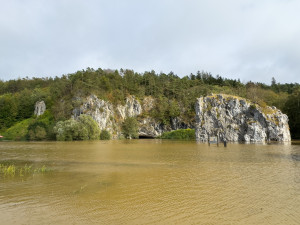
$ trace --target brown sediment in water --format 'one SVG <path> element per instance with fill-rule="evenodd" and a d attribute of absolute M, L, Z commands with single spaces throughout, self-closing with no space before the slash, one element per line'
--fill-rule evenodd
<path fill-rule="evenodd" d="M 300 173 L 300 146 L 288 144 L 228 144 L 227 148 L 221 146 L 202 144 L 184 141 L 142 140 L 73 142 L 65 143 L 36 143 L 8 142 L 0 144 L 0 164 L 9 161 L 14 161 L 16 167 L 27 161 L 34 166 L 45 164 L 51 168 L 53 172 L 21 179 L 7 177 L 0 182 L 0 216 L 2 224 L 67 224 L 98 224 L 228 224 L 297 224 L 300 219 Z"/>

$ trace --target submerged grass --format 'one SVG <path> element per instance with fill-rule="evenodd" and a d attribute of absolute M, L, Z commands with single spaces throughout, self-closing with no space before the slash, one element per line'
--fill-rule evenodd
<path fill-rule="evenodd" d="M 34 166 L 25 164 L 25 165 L 20 167 L 13 165 L 15 164 L 10 164 L 4 165 L 6 164 L 0 164 L 0 175 L 2 175 L 5 177 L 13 177 L 17 176 L 21 177 L 36 174 L 43 174 L 51 171 L 52 170 L 44 165 L 41 167 L 37 167 L 33 168 L 33 167 Z"/>

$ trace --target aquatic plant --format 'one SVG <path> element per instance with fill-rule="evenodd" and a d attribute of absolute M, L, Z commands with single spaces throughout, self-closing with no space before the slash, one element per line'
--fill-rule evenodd
<path fill-rule="evenodd" d="M 0 164 L 0 173 L 3 173 L 5 177 L 6 176 L 14 176 L 16 172 L 16 168 L 15 165 L 12 165 L 6 166 L 2 164 Z"/>
<path fill-rule="evenodd" d="M 4 164 L 0 164 L 0 175 L 2 175 L 6 177 L 13 177 L 17 176 L 21 177 L 35 174 L 39 173 L 41 174 L 52 171 L 52 170 L 44 165 L 42 167 L 38 167 L 34 168 L 33 167 L 32 165 L 28 166 L 26 163 L 24 166 L 20 167 L 15 166 L 14 164 L 10 164 L 6 165 Z"/>

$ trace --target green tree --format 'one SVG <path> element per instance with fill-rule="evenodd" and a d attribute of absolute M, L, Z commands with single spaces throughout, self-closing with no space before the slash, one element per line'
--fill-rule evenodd
<path fill-rule="evenodd" d="M 300 137 L 300 88 L 299 88 L 295 90 L 292 95 L 289 96 L 287 102 L 286 100 L 285 108 L 284 108 L 289 118 L 289 123 L 290 129 L 292 136 L 292 138 L 299 139 Z"/>
<path fill-rule="evenodd" d="M 98 125 L 94 119 L 91 116 L 82 114 L 79 118 L 79 122 L 81 123 L 82 127 L 86 128 L 88 132 L 88 139 L 91 140 L 95 140 L 99 139 L 100 134 L 100 130 Z"/>
<path fill-rule="evenodd" d="M 137 139 L 138 137 L 138 123 L 136 118 L 134 117 L 129 117 L 125 119 L 122 125 L 122 132 L 125 137 L 125 138 L 130 139 Z"/>
<path fill-rule="evenodd" d="M 35 141 L 46 140 L 47 138 L 47 133 L 46 129 L 47 125 L 43 122 L 36 120 L 36 121 L 30 124 L 27 129 L 28 130 L 27 139 L 31 141 Z"/>
<path fill-rule="evenodd" d="M 100 130 L 97 123 L 93 120 L 91 116 L 85 115 L 80 115 L 79 119 L 77 120 L 71 118 L 71 119 L 65 121 L 61 121 L 57 122 L 53 129 L 54 133 L 56 136 L 56 140 L 61 141 L 83 140 L 95 140 L 99 139 L 100 134 Z"/>
<path fill-rule="evenodd" d="M 100 140 L 110 140 L 111 138 L 111 134 L 106 130 L 102 130 L 100 134 Z"/>
<path fill-rule="evenodd" d="M 0 97 L 0 130 L 6 130 L 4 129 L 11 127 L 16 121 L 17 123 L 18 107 L 18 106 L 16 98 L 11 94 L 7 94 Z"/>

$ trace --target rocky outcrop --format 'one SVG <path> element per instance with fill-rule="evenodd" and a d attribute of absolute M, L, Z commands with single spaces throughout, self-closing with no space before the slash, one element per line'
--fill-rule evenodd
<path fill-rule="evenodd" d="M 74 102 L 83 102 L 79 107 L 75 107 L 73 111 L 73 118 L 78 118 L 82 114 L 86 114 L 91 116 L 98 124 L 101 130 L 107 130 L 111 133 L 113 138 L 119 138 L 121 134 L 121 130 L 122 122 L 128 117 L 137 117 L 139 125 L 139 137 L 148 137 L 154 138 L 161 135 L 164 132 L 178 129 L 191 128 L 193 125 L 184 123 L 180 117 L 172 118 L 169 125 L 165 125 L 160 122 L 156 119 L 149 116 L 149 113 L 153 108 L 155 104 L 155 100 L 151 96 L 145 97 L 141 104 L 135 96 L 128 96 L 125 101 L 124 105 L 119 104 L 115 106 L 109 102 L 99 99 L 95 95 L 91 95 L 84 99 L 78 98 L 74 99 Z"/>
<path fill-rule="evenodd" d="M 99 99 L 94 95 L 90 95 L 84 100 L 82 105 L 78 108 L 73 109 L 73 116 L 75 119 L 82 114 L 90 115 L 98 124 L 99 128 L 102 130 L 107 130 L 111 132 L 111 133 L 115 130 L 113 129 L 114 125 L 114 114 L 115 116 L 114 108 L 112 104 L 106 101 Z"/>
<path fill-rule="evenodd" d="M 139 115 L 142 113 L 142 109 L 141 105 L 137 99 L 136 100 L 135 96 L 130 96 L 126 98 L 126 102 L 124 106 L 122 105 L 117 105 L 116 109 L 121 118 L 124 119 L 127 117 L 134 117 Z"/>
<path fill-rule="evenodd" d="M 155 119 L 150 117 L 148 117 L 139 120 L 139 136 L 146 137 L 156 137 L 160 136 L 163 132 L 167 131 L 166 127 Z"/>
<path fill-rule="evenodd" d="M 46 105 L 44 101 L 37 101 L 35 104 L 35 106 L 34 115 L 38 116 L 43 115 L 46 110 Z"/>
<path fill-rule="evenodd" d="M 221 141 L 226 140 L 236 142 L 253 142 L 276 141 L 289 141 L 291 140 L 288 122 L 288 117 L 275 107 L 270 107 L 268 106 L 262 107 L 247 100 L 242 98 L 226 95 L 212 95 L 210 96 L 198 98 L 195 106 L 196 114 L 196 140 L 204 142 L 207 141 L 209 136 L 219 136 Z"/>

